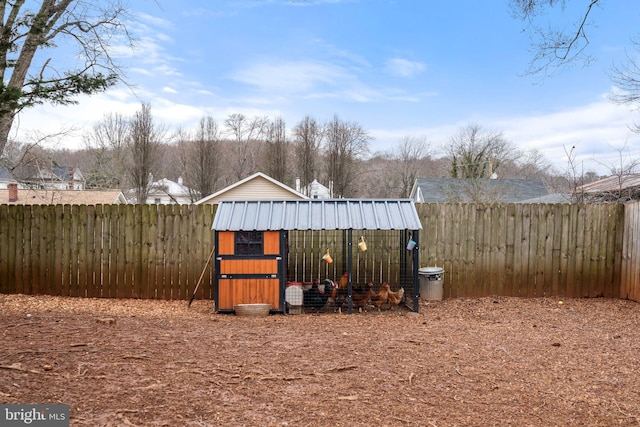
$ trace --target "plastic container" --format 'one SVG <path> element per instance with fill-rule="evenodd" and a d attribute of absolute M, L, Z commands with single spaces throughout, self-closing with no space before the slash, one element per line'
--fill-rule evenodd
<path fill-rule="evenodd" d="M 285 300 L 287 304 L 288 312 L 290 314 L 302 314 L 303 295 L 303 291 L 301 287 L 297 285 L 293 285 L 289 286 L 285 289 Z"/>
<path fill-rule="evenodd" d="M 439 267 L 423 267 L 418 270 L 420 290 L 420 299 L 430 301 L 441 301 L 443 298 L 443 289 L 444 269 Z"/>

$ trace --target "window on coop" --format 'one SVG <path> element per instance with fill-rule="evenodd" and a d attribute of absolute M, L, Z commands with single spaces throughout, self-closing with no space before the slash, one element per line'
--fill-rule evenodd
<path fill-rule="evenodd" d="M 264 235 L 262 232 L 252 231 L 235 232 L 235 255 L 264 255 Z"/>

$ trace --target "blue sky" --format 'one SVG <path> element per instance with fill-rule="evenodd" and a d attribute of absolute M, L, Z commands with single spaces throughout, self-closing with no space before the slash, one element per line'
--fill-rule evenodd
<path fill-rule="evenodd" d="M 128 26 L 138 43 L 134 51 L 119 47 L 114 54 L 125 67 L 132 89 L 121 85 L 95 97 L 81 98 L 78 107 L 40 107 L 22 115 L 15 133 L 22 137 L 72 126 L 79 130 L 58 143 L 70 147 L 79 147 L 82 133 L 109 112 L 133 114 L 143 101 L 150 104 L 156 121 L 172 129 L 192 127 L 203 115 L 211 115 L 221 123 L 228 114 L 282 116 L 290 128 L 307 114 L 322 122 L 336 114 L 342 119 L 358 123 L 376 139 L 371 144 L 371 151 L 391 151 L 404 136 L 426 137 L 434 156 L 442 155 L 450 137 L 461 127 L 474 122 L 489 130 L 500 131 L 520 149 L 538 148 L 560 172 L 567 168 L 565 149 L 574 146 L 579 166 L 603 173 L 618 160 L 618 149 L 627 143 L 628 156 L 640 157 L 640 135 L 631 133 L 627 126 L 635 120 L 640 123 L 640 112 L 612 104 L 606 96 L 614 89 L 608 75 L 611 65 L 624 59 L 625 49 L 632 53 L 630 39 L 640 20 L 640 2 L 632 0 L 607 1 L 592 14 L 597 27 L 590 29 L 588 52 L 598 59 L 587 68 L 578 67 L 557 71 L 549 79 L 525 74 L 532 56 L 529 35 L 522 31 L 525 23 L 512 17 L 506 0 L 411 1 L 365 0 L 245 0 L 227 1 L 185 0 L 131 1 L 134 18 Z M 578 17 L 585 0 L 571 0 L 566 10 L 557 9 L 549 18 L 568 29 Z"/>

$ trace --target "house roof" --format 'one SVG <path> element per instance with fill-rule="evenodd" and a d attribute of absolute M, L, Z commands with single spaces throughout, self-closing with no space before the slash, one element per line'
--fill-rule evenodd
<path fill-rule="evenodd" d="M 78 167 L 62 166 L 54 165 L 51 169 L 52 174 L 60 180 L 66 182 L 73 180 L 77 180 L 84 181 L 84 177 L 79 168 Z M 73 176 L 71 175 L 71 171 L 73 171 Z"/>
<path fill-rule="evenodd" d="M 166 178 L 153 182 L 150 186 L 149 194 L 167 194 L 175 196 L 184 196 L 189 197 L 191 193 L 189 188 L 179 182 L 175 182 Z"/>
<path fill-rule="evenodd" d="M 259 199 L 270 200 L 278 199 L 282 200 L 292 198 L 307 199 L 307 196 L 276 180 L 261 172 L 256 173 L 195 202 L 195 204 L 211 203 L 215 203 L 225 199 L 232 199 L 236 200 L 241 199 L 250 199 L 255 200 Z M 269 191 L 270 187 L 274 191 Z"/>
<path fill-rule="evenodd" d="M 414 200 L 427 203 L 471 202 L 473 193 L 482 193 L 493 201 L 507 203 L 519 202 L 547 195 L 548 192 L 541 179 L 469 179 L 447 178 L 417 178 L 412 189 L 411 196 Z"/>
<path fill-rule="evenodd" d="M 219 231 L 320 230 L 344 230 L 348 229 L 365 230 L 421 230 L 422 226 L 413 201 L 408 199 L 308 199 L 306 200 L 288 200 L 268 201 L 264 200 L 248 201 L 221 201 L 216 212 L 212 229 Z"/>
<path fill-rule="evenodd" d="M 9 202 L 9 189 L 0 189 L 0 204 L 21 205 L 62 204 L 86 205 L 109 204 L 126 204 L 126 200 L 122 192 L 118 190 L 106 190 L 102 191 L 92 190 L 55 190 L 21 189 L 18 190 L 18 200 L 15 202 Z"/>
<path fill-rule="evenodd" d="M 0 165 L 0 181 L 7 181 L 11 182 L 15 181 L 15 179 L 10 171 L 4 166 Z"/>
<path fill-rule="evenodd" d="M 616 192 L 636 187 L 640 187 L 640 173 L 631 174 L 620 176 L 612 176 L 587 184 L 578 187 L 576 192 L 583 193 L 597 193 Z"/>

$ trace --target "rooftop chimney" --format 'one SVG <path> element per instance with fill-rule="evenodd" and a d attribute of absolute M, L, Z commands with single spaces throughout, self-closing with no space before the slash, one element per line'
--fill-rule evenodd
<path fill-rule="evenodd" d="M 68 169 L 70 177 L 70 180 L 68 184 L 68 189 L 70 190 L 74 190 L 75 185 L 74 176 L 74 168 L 73 166 L 69 166 Z"/>
<path fill-rule="evenodd" d="M 8 202 L 10 203 L 17 202 L 18 200 L 18 184 L 16 183 L 9 183 L 8 186 Z"/>

